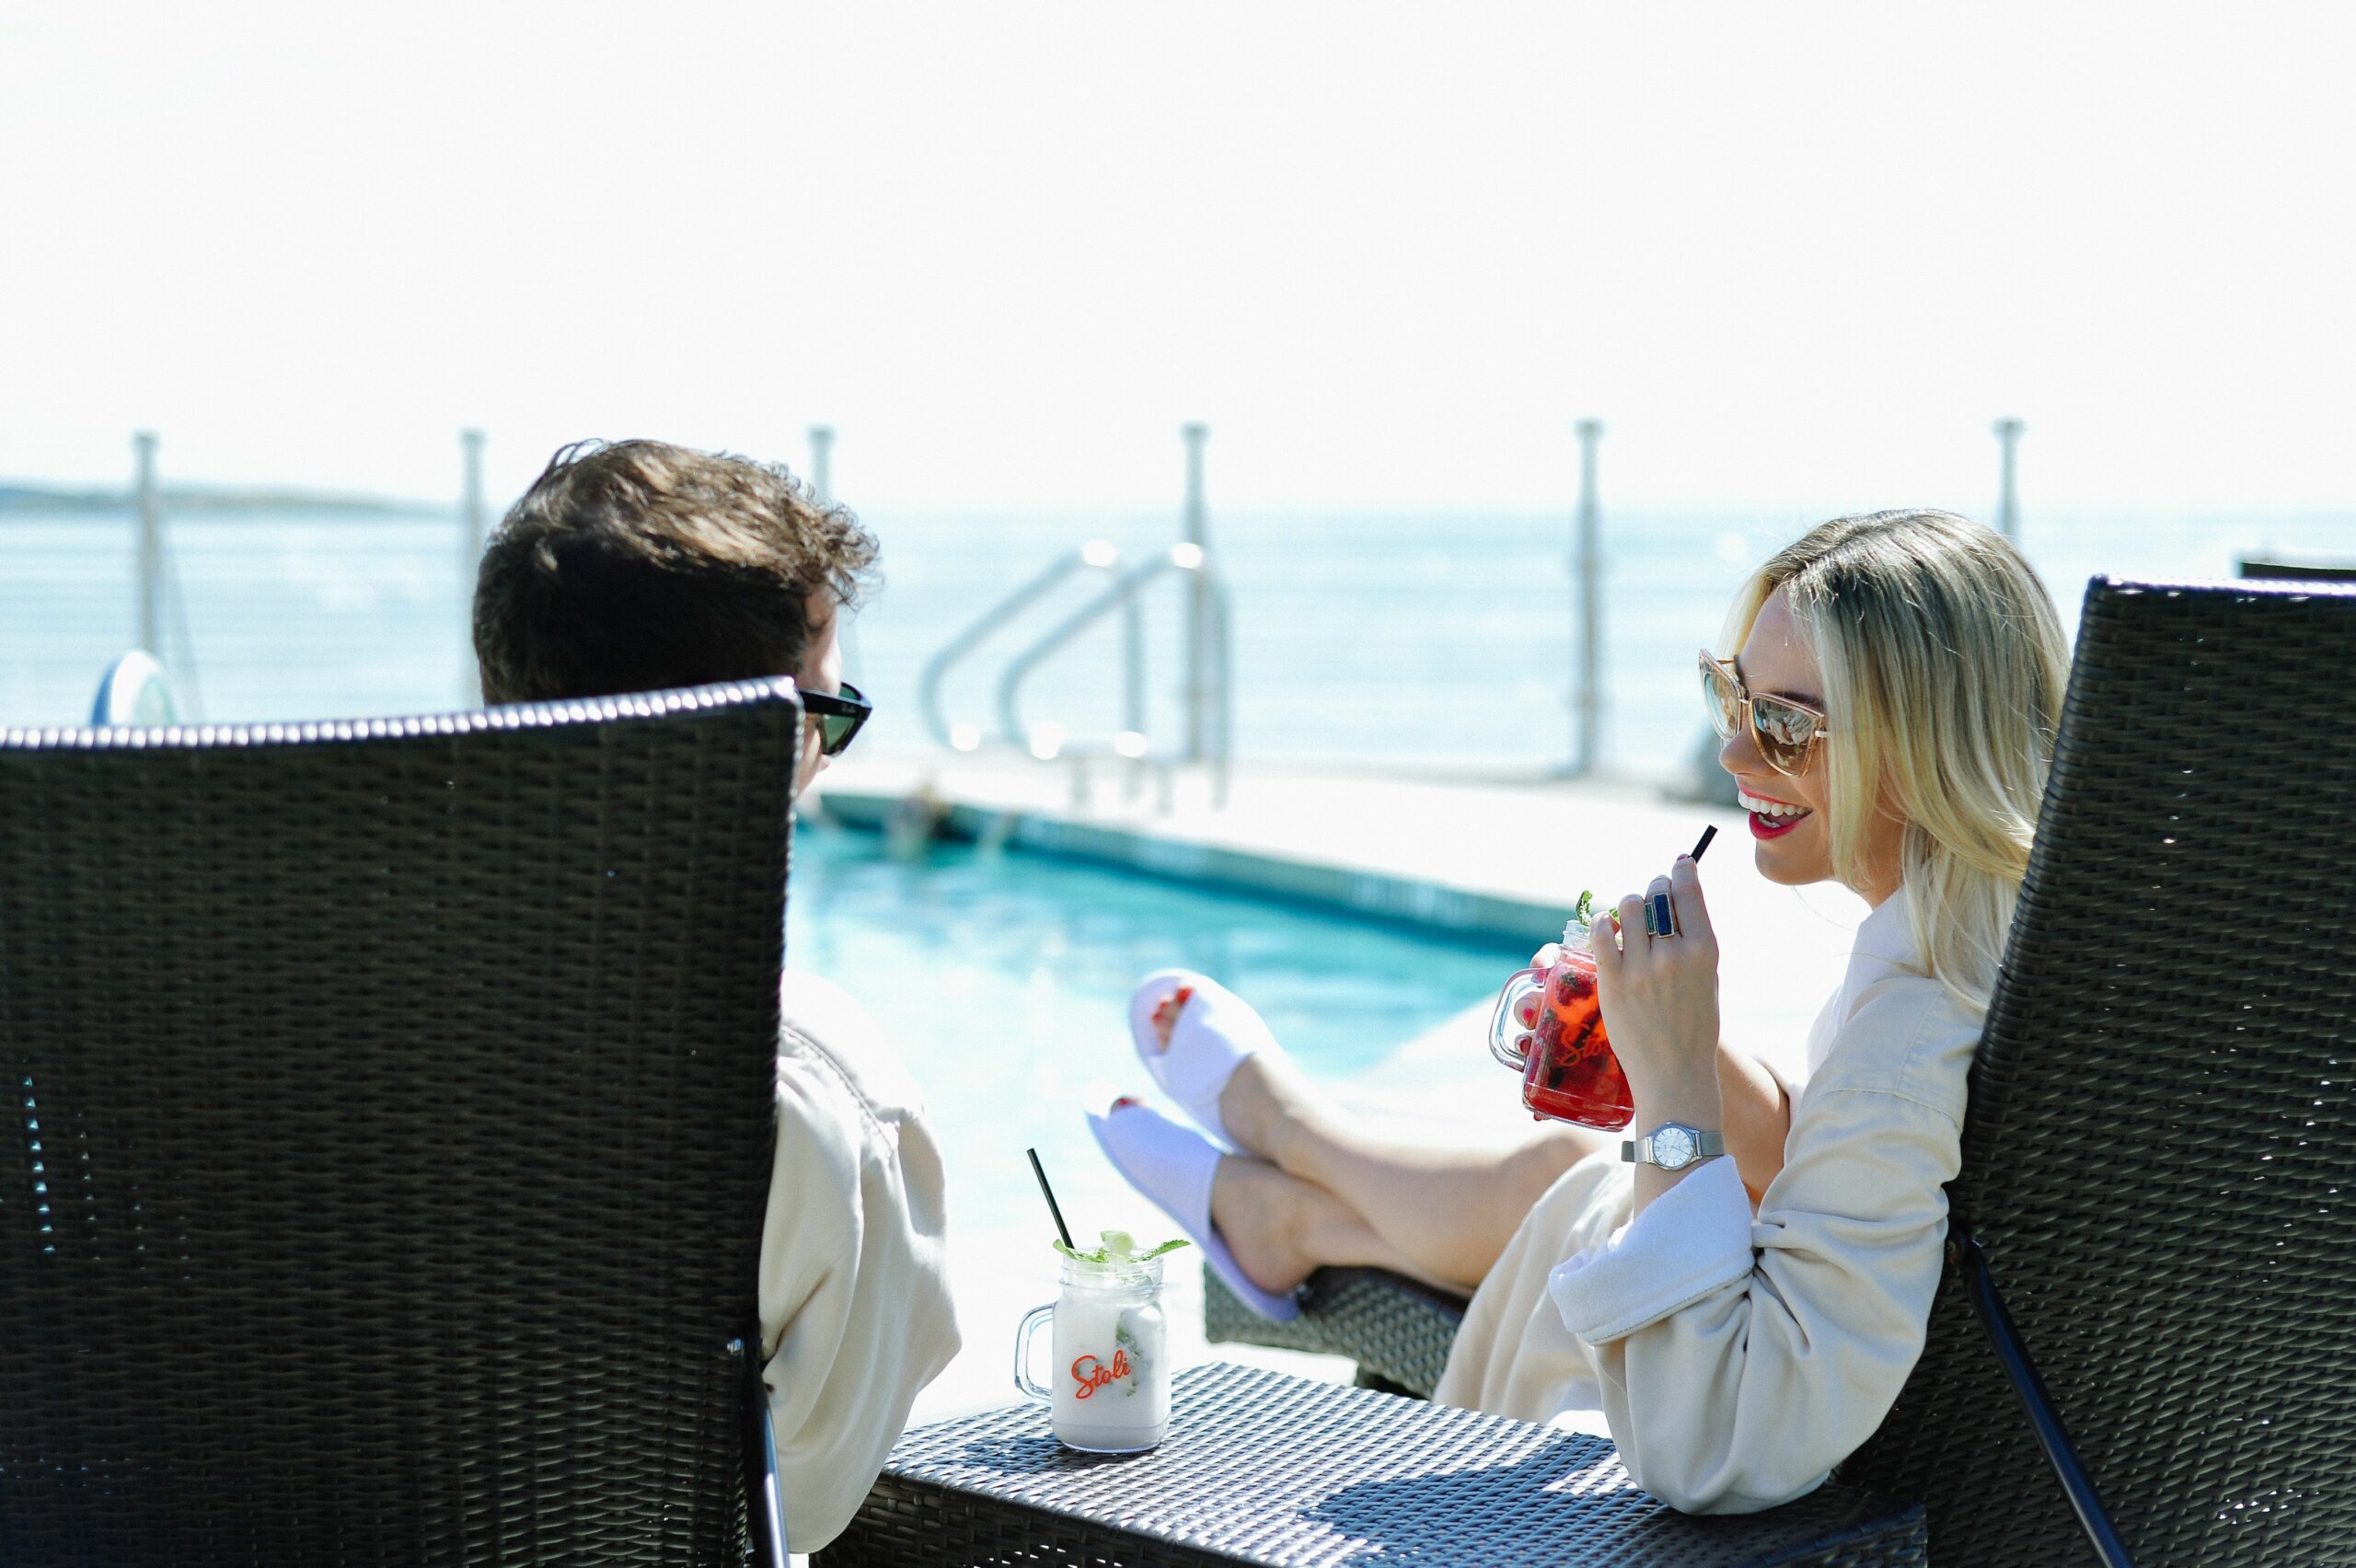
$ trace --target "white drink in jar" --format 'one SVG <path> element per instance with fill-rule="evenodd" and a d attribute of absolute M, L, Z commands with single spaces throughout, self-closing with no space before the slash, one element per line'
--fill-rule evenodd
<path fill-rule="evenodd" d="M 1170 1420 L 1170 1378 L 1163 1312 L 1159 1299 L 1162 1269 L 1161 1257 L 1096 1262 L 1066 1257 L 1059 1300 L 1029 1313 L 1017 1333 L 1015 1378 L 1023 1393 L 1052 1409 L 1052 1432 L 1068 1447 L 1090 1452 L 1122 1453 L 1149 1449 L 1163 1441 Z M 1035 1327 L 1053 1318 L 1051 1381 L 1043 1387 L 1029 1377 L 1027 1354 Z"/>

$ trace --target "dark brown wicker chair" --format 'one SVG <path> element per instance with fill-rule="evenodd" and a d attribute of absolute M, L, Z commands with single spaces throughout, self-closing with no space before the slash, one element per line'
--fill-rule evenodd
<path fill-rule="evenodd" d="M 2321 582 L 2178 586 L 2095 580 L 2088 589 L 2062 740 L 2033 863 L 1974 1078 L 1961 1175 L 1952 1188 L 1957 1239 L 1923 1358 L 1884 1428 L 1839 1473 L 1889 1496 L 1928 1501 L 1934 1562 L 1980 1568 L 2042 1568 L 2093 1557 L 1991 1338 L 2005 1313 L 2119 1537 L 2141 1563 L 2356 1564 L 2356 709 L 2343 685 L 2356 660 L 2356 592 Z M 1358 1283 L 1330 1297 L 1375 1321 L 1384 1365 L 1430 1365 L 1454 1330 L 1429 1302 Z M 1315 1327 L 1319 1348 L 1351 1353 L 1364 1331 L 1337 1315 Z M 1213 1329 L 1247 1338 L 1242 1309 L 1215 1303 Z M 2003 1298 L 1985 1318 L 1971 1300 L 1983 1280 Z"/>
<path fill-rule="evenodd" d="M 773 1080 L 798 704 L 783 681 L 428 719 L 237 729 L 0 732 L 0 1042 L 11 1107 L 0 1124 L 0 1561 L 17 1568 L 294 1564 L 740 1563 L 766 1523 L 755 1281 L 774 1135 Z"/>

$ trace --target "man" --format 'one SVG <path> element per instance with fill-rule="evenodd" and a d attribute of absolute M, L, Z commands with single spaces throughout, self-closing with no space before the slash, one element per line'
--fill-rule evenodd
<path fill-rule="evenodd" d="M 474 638 L 487 704 L 583 698 L 787 674 L 796 678 L 809 713 L 795 788 L 799 793 L 855 732 L 865 704 L 841 689 L 837 626 L 876 559 L 876 545 L 846 508 L 824 506 L 782 469 L 650 441 L 566 446 L 504 517 L 481 561 L 474 605 Z M 760 1260 L 759 1314 L 789 1537 L 796 1552 L 813 1551 L 840 1534 L 871 1486 L 916 1396 L 959 1349 L 947 1277 L 942 1165 L 914 1086 L 863 1010 L 838 988 L 803 974 L 782 979 L 776 1155 Z"/>

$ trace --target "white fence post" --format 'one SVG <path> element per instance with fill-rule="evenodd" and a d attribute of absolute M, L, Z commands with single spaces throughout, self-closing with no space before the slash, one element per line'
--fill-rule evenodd
<path fill-rule="evenodd" d="M 479 566 L 487 539 L 482 464 L 486 438 L 483 431 L 476 427 L 460 430 L 463 466 L 462 522 L 467 547 L 467 566 L 470 572 Z"/>
<path fill-rule="evenodd" d="M 1205 707 L 1207 698 L 1206 661 L 1207 621 L 1207 589 L 1199 573 L 1190 573 L 1187 599 L 1184 688 L 1185 707 L 1185 760 L 1200 763 L 1207 754 Z M 1184 542 L 1195 547 L 1207 559 L 1207 523 L 1204 490 L 1204 451 L 1208 433 L 1207 424 L 1191 421 L 1181 428 L 1186 454 L 1185 495 L 1183 526 Z"/>
<path fill-rule="evenodd" d="M 1997 515 L 1997 529 L 2006 539 L 2017 541 L 2019 529 L 2018 504 L 2016 486 L 2016 449 L 2018 439 L 2025 428 L 2025 422 L 2017 418 L 2006 417 L 1994 421 L 1993 430 L 1999 439 L 2001 457 L 2000 490 Z"/>
<path fill-rule="evenodd" d="M 1575 693 L 1576 724 L 1574 775 L 1592 775 L 1601 765 L 1603 744 L 1601 586 L 1602 565 L 1600 543 L 1600 505 L 1598 490 L 1598 447 L 1604 428 L 1600 421 L 1589 417 L 1575 424 L 1582 453 L 1576 551 L 1574 566 L 1578 620 L 1580 629 Z"/>
<path fill-rule="evenodd" d="M 831 508 L 835 499 L 831 482 L 831 454 L 837 433 L 832 426 L 820 424 L 809 427 L 807 434 L 809 453 L 808 483 L 819 507 Z M 843 677 L 856 686 L 865 679 L 856 615 L 838 615 L 837 640 L 841 652 Z"/>
<path fill-rule="evenodd" d="M 821 506 L 830 506 L 833 502 L 830 473 L 831 451 L 836 433 L 831 426 L 813 425 L 808 432 L 810 460 L 809 477 L 811 487 Z"/>
<path fill-rule="evenodd" d="M 468 426 L 459 432 L 462 453 L 461 528 L 465 548 L 462 579 L 467 611 L 468 633 L 462 661 L 461 702 L 479 706 L 482 700 L 479 670 L 473 653 L 471 629 L 473 595 L 487 539 L 487 528 L 483 479 L 484 431 Z"/>
<path fill-rule="evenodd" d="M 163 587 L 162 520 L 156 472 L 157 436 L 153 432 L 139 431 L 133 437 L 136 466 L 135 498 L 138 525 L 136 564 L 139 618 L 138 625 L 139 648 L 159 660 L 163 659 L 161 617 Z"/>

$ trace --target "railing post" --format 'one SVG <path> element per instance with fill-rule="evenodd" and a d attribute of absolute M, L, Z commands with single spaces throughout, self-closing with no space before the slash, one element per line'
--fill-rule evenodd
<path fill-rule="evenodd" d="M 469 571 L 479 567 L 487 540 L 482 464 L 486 435 L 483 430 L 469 427 L 459 432 L 462 453 L 462 523 L 467 548 L 467 562 Z"/>
<path fill-rule="evenodd" d="M 1188 587 L 1185 647 L 1185 759 L 1191 763 L 1204 760 L 1207 751 L 1206 589 L 1199 572 L 1195 574 Z M 1184 542 L 1207 554 L 1203 474 L 1204 447 L 1207 438 L 1207 426 L 1199 422 L 1188 422 L 1181 430 L 1186 451 L 1186 483 L 1184 525 Z"/>
<path fill-rule="evenodd" d="M 133 436 L 135 460 L 135 500 L 138 531 L 136 559 L 138 606 L 138 646 L 160 661 L 163 657 L 161 623 L 163 559 L 161 510 L 156 471 L 157 437 L 153 432 L 138 431 Z"/>
<path fill-rule="evenodd" d="M 1997 529 L 2008 540 L 2017 540 L 2019 525 L 2016 483 L 2016 444 L 2026 424 L 2018 418 L 2007 417 L 1995 421 L 1992 430 L 2000 441 L 2000 491 L 1997 513 Z"/>
<path fill-rule="evenodd" d="M 1147 744 L 1146 638 L 1143 607 L 1134 596 L 1123 605 L 1123 729 L 1115 745 L 1134 748 L 1141 758 Z"/>
<path fill-rule="evenodd" d="M 464 556 L 461 584 L 468 612 L 468 650 L 462 660 L 461 701 L 479 706 L 482 699 L 479 669 L 472 654 L 471 604 L 487 540 L 487 527 L 483 478 L 484 431 L 468 426 L 459 431 L 462 462 L 460 519 Z"/>
<path fill-rule="evenodd" d="M 1213 809 L 1223 810 L 1229 805 L 1232 754 L 1232 624 L 1226 584 L 1223 578 L 1210 596 L 1209 604 L 1216 628 L 1213 645 L 1218 660 L 1218 710 L 1212 799 Z M 1205 580 L 1198 572 L 1198 584 Z"/>
<path fill-rule="evenodd" d="M 808 481 L 818 506 L 825 510 L 835 502 L 831 483 L 831 454 L 836 433 L 832 426 L 820 424 L 809 427 L 807 433 L 809 455 Z M 837 641 L 841 653 L 844 677 L 857 683 L 864 678 L 857 628 L 856 616 L 838 616 Z"/>
<path fill-rule="evenodd" d="M 830 477 L 830 457 L 836 432 L 831 426 L 813 425 L 808 432 L 810 460 L 809 478 L 812 490 L 821 506 L 831 505 L 833 499 Z"/>
<path fill-rule="evenodd" d="M 1580 419 L 1575 426 L 1581 450 L 1576 549 L 1574 569 L 1579 634 L 1574 704 L 1576 716 L 1573 773 L 1581 776 L 1592 775 L 1600 766 L 1602 751 L 1602 649 L 1598 447 L 1604 427 L 1598 419 Z"/>

